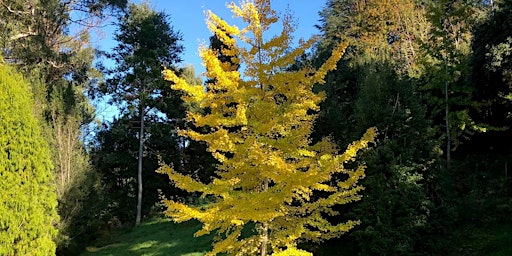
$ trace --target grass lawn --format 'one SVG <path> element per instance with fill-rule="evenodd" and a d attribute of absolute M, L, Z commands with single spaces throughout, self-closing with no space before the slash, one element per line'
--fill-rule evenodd
<path fill-rule="evenodd" d="M 166 218 L 158 218 L 143 224 L 137 228 L 124 229 L 111 236 L 99 240 L 93 245 L 88 247 L 82 256 L 123 256 L 127 255 L 164 256 L 170 255 L 191 256 L 201 256 L 211 249 L 212 235 L 197 237 L 192 236 L 202 225 L 195 220 L 177 224 Z M 512 223 L 503 223 L 499 225 L 493 225 L 488 227 L 475 225 L 461 228 L 454 230 L 454 249 L 446 255 L 467 255 L 507 256 L 512 255 Z M 357 252 L 347 251 L 347 248 L 340 247 L 335 241 L 327 241 L 326 243 L 309 248 L 318 256 L 343 255 L 353 255 Z"/>
<path fill-rule="evenodd" d="M 141 224 L 140 227 L 123 230 L 109 238 L 105 238 L 99 241 L 93 246 L 88 246 L 82 256 L 93 256 L 142 255 L 148 256 L 169 255 L 200 256 L 211 249 L 212 235 L 197 237 L 192 236 L 202 226 L 199 222 L 193 221 L 177 224 L 166 218 L 160 218 L 152 221 Z"/>

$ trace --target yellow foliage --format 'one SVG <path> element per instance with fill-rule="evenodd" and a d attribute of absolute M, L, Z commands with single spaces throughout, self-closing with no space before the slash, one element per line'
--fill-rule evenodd
<path fill-rule="evenodd" d="M 272 256 L 313 256 L 313 254 L 309 252 L 295 248 L 296 247 L 292 247 L 290 248 L 286 248 L 288 249 L 279 252 L 273 253 Z"/>
<path fill-rule="evenodd" d="M 216 178 L 210 184 L 203 184 L 176 172 L 171 167 L 163 165 L 158 171 L 167 174 L 177 187 L 189 191 L 214 196 L 216 200 L 207 206 L 191 206 L 165 199 L 166 213 L 177 221 L 196 219 L 203 223 L 203 228 L 195 234 L 201 235 L 216 231 L 219 236 L 210 255 L 222 252 L 235 255 L 252 255 L 258 252 L 264 243 L 269 245 L 268 252 L 274 255 L 312 255 L 294 247 L 299 239 L 319 240 L 333 238 L 346 232 L 359 222 L 354 221 L 333 225 L 322 218 L 323 214 L 336 215 L 333 206 L 359 200 L 362 187 L 356 182 L 364 177 L 364 165 L 352 170 L 344 168 L 344 164 L 355 159 L 357 153 L 373 141 L 376 132 L 374 128 L 369 129 L 361 139 L 352 143 L 344 152 L 338 155 L 335 145 L 326 139 L 313 145 L 309 138 L 316 115 L 310 113 L 318 110 L 323 97 L 312 92 L 313 84 L 322 83 L 326 73 L 336 68 L 336 64 L 344 53 L 347 43 L 342 43 L 336 47 L 331 57 L 317 70 L 309 66 L 295 72 L 283 71 L 315 43 L 315 39 L 299 42 L 299 48 L 290 51 L 291 35 L 294 30 L 291 16 L 287 15 L 282 18 L 283 28 L 281 34 L 265 41 L 263 35 L 278 19 L 276 12 L 271 9 L 269 0 L 257 0 L 228 5 L 235 16 L 243 19 L 248 26 L 241 30 L 228 24 L 210 11 L 207 21 L 208 28 L 217 35 L 227 48 L 221 53 L 234 57 L 234 63 L 222 63 L 218 57 L 218 52 L 202 47 L 200 53 L 207 71 L 206 77 L 215 79 L 205 87 L 197 85 L 190 85 L 169 70 L 164 71 L 165 79 L 173 82 L 172 88 L 184 92 L 183 101 L 195 103 L 210 111 L 189 113 L 186 118 L 197 127 L 206 127 L 207 133 L 190 130 L 180 131 L 180 135 L 196 141 L 204 141 L 212 154 L 219 162 Z M 258 231 L 248 237 L 240 238 L 242 227 L 255 222 Z M 344 173 L 347 179 L 333 184 L 330 179 L 334 173 Z M 328 193 L 327 197 L 317 198 L 312 196 L 320 190 Z M 238 64 L 244 67 L 243 75 L 230 64 Z M 247 48 L 237 46 L 237 39 L 246 42 Z"/>

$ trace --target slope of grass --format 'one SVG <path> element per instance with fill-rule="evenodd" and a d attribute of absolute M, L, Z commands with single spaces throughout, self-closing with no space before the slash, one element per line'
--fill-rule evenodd
<path fill-rule="evenodd" d="M 143 224 L 139 227 L 120 231 L 118 235 L 114 235 L 110 238 L 104 238 L 96 242 L 95 246 L 90 246 L 86 248 L 86 252 L 81 255 L 86 256 L 95 256 L 138 255 L 152 256 L 167 255 L 176 255 L 195 256 L 204 255 L 204 253 L 211 250 L 212 235 L 207 236 L 195 237 L 193 235 L 202 225 L 196 221 L 190 221 L 178 224 L 167 218 L 160 218 Z"/>

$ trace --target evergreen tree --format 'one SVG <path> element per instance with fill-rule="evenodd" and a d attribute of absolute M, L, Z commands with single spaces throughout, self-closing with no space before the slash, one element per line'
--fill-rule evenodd
<path fill-rule="evenodd" d="M 346 39 L 352 42 L 349 52 L 338 64 L 338 69 L 327 74 L 325 84 L 316 88 L 326 93 L 328 99 L 321 105 L 320 118 L 315 128 L 315 137 L 332 135 L 340 146 L 346 143 L 348 139 L 355 139 L 365 127 L 374 126 L 379 129 L 378 146 L 370 152 L 361 156 L 362 160 L 368 164 L 365 180 L 361 181 L 366 189 L 362 202 L 350 206 L 348 216 L 361 216 L 362 224 L 352 232 L 350 243 L 345 240 L 341 243 L 365 255 L 381 254 L 388 255 L 419 253 L 415 250 L 427 247 L 423 239 L 432 228 L 433 188 L 436 181 L 436 161 L 439 150 L 423 98 L 418 87 L 418 78 L 425 73 L 420 49 L 429 29 L 424 8 L 413 1 L 404 0 L 382 1 L 359 1 L 331 0 L 321 13 L 322 23 L 319 27 L 323 34 L 313 60 L 320 63 L 326 59 L 324 52 L 340 40 Z"/>
<path fill-rule="evenodd" d="M 183 138 L 186 142 L 187 146 L 184 147 L 183 158 L 184 158 L 183 169 L 184 173 L 187 173 L 198 180 L 206 183 L 211 181 L 214 176 L 215 167 L 218 163 L 212 155 L 207 149 L 207 146 L 204 141 L 188 140 L 187 138 Z M 229 52 L 229 47 L 221 40 L 217 34 L 215 34 L 210 37 L 209 49 L 216 53 L 216 56 L 223 65 L 222 66 L 225 71 L 236 71 L 239 69 L 239 65 L 236 59 L 238 58 L 237 53 L 233 53 Z M 204 127 L 198 127 L 192 122 L 186 122 L 186 128 L 202 133 L 208 132 Z M 206 109 L 202 109 L 196 104 L 189 104 L 188 111 L 192 112 L 205 114 Z M 217 78 L 210 78 L 205 81 L 205 84 L 213 84 L 217 83 Z M 185 78 L 188 84 L 202 84 L 198 81 L 194 82 Z M 230 39 L 233 36 L 226 34 Z"/>
<path fill-rule="evenodd" d="M 417 88 L 413 79 L 401 78 L 394 70 L 393 63 L 390 59 L 372 63 L 368 62 L 362 70 L 358 85 L 359 89 L 355 106 L 356 132 L 370 125 L 378 128 L 380 132 L 378 147 L 361 157 L 368 165 L 366 178 L 361 182 L 365 188 L 365 195 L 360 203 L 353 206 L 349 215 L 361 216 L 362 224 L 353 233 L 358 246 L 363 255 L 381 254 L 386 255 L 420 255 L 424 249 L 427 256 L 434 248 L 429 247 L 433 239 L 427 242 L 428 232 L 439 227 L 434 227 L 434 195 L 432 189 L 437 181 L 437 163 L 439 151 L 429 119 L 427 118 L 426 107 L 418 96 Z"/>
<path fill-rule="evenodd" d="M 139 145 L 136 131 L 138 130 L 133 124 L 138 121 L 137 117 L 125 114 L 100 130 L 96 137 L 98 145 L 92 152 L 92 160 L 95 167 L 101 175 L 101 183 L 106 193 L 102 219 L 103 222 L 116 221 L 123 225 L 132 221 L 136 216 L 136 212 L 132 210 L 137 203 L 137 156 Z M 145 129 L 147 136 L 144 148 L 144 166 L 145 170 L 143 178 L 144 186 L 141 210 L 141 216 L 149 216 L 153 208 L 160 200 L 159 193 L 166 196 L 182 196 L 170 186 L 165 176 L 154 172 L 159 166 L 159 160 L 174 164 L 181 171 L 181 158 L 178 140 L 174 123 L 168 121 L 148 119 Z"/>
<path fill-rule="evenodd" d="M 60 221 L 57 212 L 57 199 L 51 173 L 52 166 L 49 147 L 41 135 L 41 131 L 32 109 L 33 103 L 28 82 L 18 73 L 4 63 L 0 65 L 0 145 L 1 149 L 0 166 L 0 255 L 54 255 L 56 250 L 55 240 L 57 233 L 55 225 Z"/>
<path fill-rule="evenodd" d="M 181 170 L 183 174 L 187 174 L 202 182 L 208 182 L 212 179 L 217 162 L 210 152 L 207 151 L 206 145 L 204 142 L 191 140 L 180 136 L 182 153 L 182 168 Z M 182 76 L 188 84 L 202 84 L 203 82 L 200 77 L 195 77 L 195 72 L 192 66 L 185 69 Z M 191 122 L 187 122 L 184 118 L 180 120 L 184 124 L 179 128 L 184 129 L 193 129 L 199 131 L 202 129 L 197 127 Z M 188 112 L 199 112 L 204 111 L 196 104 L 191 104 L 185 103 Z M 187 75 L 188 72 L 194 75 Z M 209 47 L 213 47 L 211 43 Z M 175 169 L 178 166 L 174 165 Z"/>
<path fill-rule="evenodd" d="M 300 43 L 300 48 L 289 50 L 293 28 L 291 15 L 284 15 L 282 33 L 265 42 L 263 34 L 279 18 L 270 6 L 270 1 L 248 1 L 239 5 L 234 4 L 228 5 L 236 16 L 241 18 L 249 24 L 243 31 L 229 25 L 211 12 L 208 16 L 208 26 L 227 47 L 222 52 L 226 56 L 241 54 L 233 62 L 244 67 L 244 78 L 229 63 L 219 60 L 217 50 L 202 48 L 200 53 L 207 68 L 207 77 L 216 81 L 207 85 L 207 90 L 201 85 L 191 85 L 169 70 L 164 71 L 166 79 L 174 82 L 173 88 L 187 93 L 183 98 L 187 102 L 195 102 L 207 111 L 203 113 L 188 112 L 188 120 L 205 129 L 204 133 L 191 130 L 182 131 L 182 135 L 194 140 L 206 142 L 208 149 L 219 162 L 216 175 L 211 183 L 204 184 L 179 173 L 168 166 L 163 166 L 159 172 L 167 173 L 179 188 L 215 197 L 214 201 L 206 206 L 190 206 L 171 200 L 166 200 L 167 214 L 179 222 L 198 218 L 204 226 L 196 235 L 217 231 L 219 240 L 214 243 L 211 255 L 222 252 L 235 254 L 312 255 L 305 251 L 296 249 L 298 239 L 318 241 L 339 236 L 359 223 L 355 219 L 339 223 L 331 223 L 323 218 L 325 214 L 336 215 L 333 206 L 359 200 L 361 187 L 356 182 L 364 176 L 364 165 L 345 169 L 344 164 L 353 160 L 359 150 L 365 148 L 373 139 L 376 130 L 371 129 L 359 140 L 351 144 L 344 153 L 338 155 L 335 147 L 327 138 L 313 145 L 309 138 L 316 112 L 323 97 L 312 92 L 313 84 L 322 82 L 326 72 L 333 69 L 343 53 L 347 44 L 341 44 L 333 50 L 332 56 L 317 70 L 307 67 L 293 73 L 285 70 L 314 43 L 314 39 Z M 332 174 L 344 174 L 345 180 L 331 182 Z M 236 36 L 250 47 L 243 48 L 236 45 Z M 254 225 L 257 230 L 249 230 Z M 242 230 L 250 233 L 242 235 Z"/>
<path fill-rule="evenodd" d="M 126 119 L 130 120 L 138 129 L 129 129 L 130 137 L 136 136 L 138 140 L 137 161 L 137 199 L 135 225 L 139 224 L 141 220 L 144 178 L 143 170 L 147 167 L 142 163 L 146 150 L 144 144 L 151 135 L 147 133 L 146 128 L 148 122 L 160 119 L 159 114 L 163 113 L 168 121 L 182 117 L 184 110 L 179 99 L 179 95 L 172 94 L 169 87 L 162 78 L 161 71 L 162 66 L 170 67 L 181 60 L 179 56 L 184 47 L 178 43 L 181 39 L 181 35 L 172 28 L 166 14 L 152 10 L 148 3 L 140 4 L 130 4 L 124 16 L 120 17 L 119 28 L 115 36 L 118 43 L 110 57 L 116 62 L 117 66 L 109 72 L 112 76 L 103 87 L 98 88 L 103 95 L 111 95 L 112 99 L 120 108 Z"/>
<path fill-rule="evenodd" d="M 475 121 L 488 124 L 492 126 L 501 128 L 484 134 L 473 136 L 473 139 L 477 139 L 477 145 L 474 147 L 476 151 L 489 152 L 490 148 L 494 152 L 505 152 L 510 149 L 510 139 L 512 139 L 512 117 L 509 112 L 512 106 L 512 18 L 510 14 L 512 10 L 512 1 L 499 1 L 494 7 L 493 11 L 489 13 L 488 18 L 474 28 L 474 37 L 472 43 L 473 56 L 472 61 L 471 77 L 474 90 L 473 95 L 475 101 L 479 102 L 479 106 L 472 111 Z"/>
<path fill-rule="evenodd" d="M 321 24 L 316 27 L 322 32 L 322 37 L 315 50 L 312 61 L 317 67 L 328 58 L 330 52 L 341 39 L 349 42 L 347 53 L 337 65 L 337 69 L 326 74 L 326 84 L 315 86 L 316 90 L 326 92 L 326 99 L 321 105 L 321 109 L 314 133 L 315 138 L 320 138 L 327 135 L 333 136 L 338 145 L 344 145 L 358 136 L 351 129 L 356 126 L 355 116 L 353 105 L 356 100 L 359 88 L 359 81 L 369 61 L 373 63 L 386 59 L 393 62 L 393 70 L 402 77 L 416 77 L 421 76 L 424 70 L 419 53 L 420 46 L 428 31 L 428 23 L 426 19 L 424 9 L 412 0 L 399 0 L 385 1 L 371 0 L 367 1 L 351 0 L 328 0 L 324 9 L 320 12 Z"/>
<path fill-rule="evenodd" d="M 51 156 L 54 166 L 52 170 L 59 203 L 58 210 L 60 216 L 58 246 L 58 251 L 67 254 L 77 254 L 64 250 L 86 241 L 92 232 L 94 220 L 99 214 L 97 198 L 99 191 L 97 173 L 91 167 L 83 138 L 88 137 L 88 126 L 94 118 L 94 109 L 85 95 L 90 85 L 96 82 L 100 75 L 92 66 L 94 50 L 89 41 L 89 30 L 100 25 L 109 6 L 123 7 L 125 0 L 82 0 L 72 1 L 50 0 L 46 1 L 32 0 L 13 0 L 9 1 L 0 1 L 0 42 L 6 61 L 21 71 L 30 82 L 35 104 L 34 108 L 36 115 L 41 121 L 42 134 L 52 149 Z"/>

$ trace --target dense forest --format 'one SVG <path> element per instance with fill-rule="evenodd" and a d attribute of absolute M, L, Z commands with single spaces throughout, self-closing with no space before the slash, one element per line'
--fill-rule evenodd
<path fill-rule="evenodd" d="M 79 255 L 92 241 L 109 236 L 112 231 L 133 228 L 154 217 L 164 215 L 179 223 L 194 219 L 203 224 L 197 235 L 216 233 L 211 254 L 246 255 L 320 255 L 327 247 L 338 251 L 337 255 L 480 255 L 467 242 L 481 238 L 484 228 L 501 227 L 512 229 L 512 188 L 508 161 L 512 159 L 512 0 L 327 0 L 316 25 L 318 36 L 296 42 L 293 37 L 299 17 L 274 11 L 270 0 L 258 0 L 227 4 L 235 16 L 247 26 L 239 29 L 208 11 L 206 24 L 213 34 L 199 51 L 206 70 L 204 78 L 197 75 L 193 66 L 182 65 L 184 31 L 172 25 L 171 14 L 154 10 L 149 2 L 133 3 L 122 0 L 0 0 L 0 255 Z M 110 21 L 115 20 L 115 47 L 109 52 L 93 48 L 90 34 Z M 101 123 L 96 115 L 97 101 L 112 105 L 120 112 L 112 121 Z M 268 34 L 269 27 L 278 27 L 280 34 Z"/>

